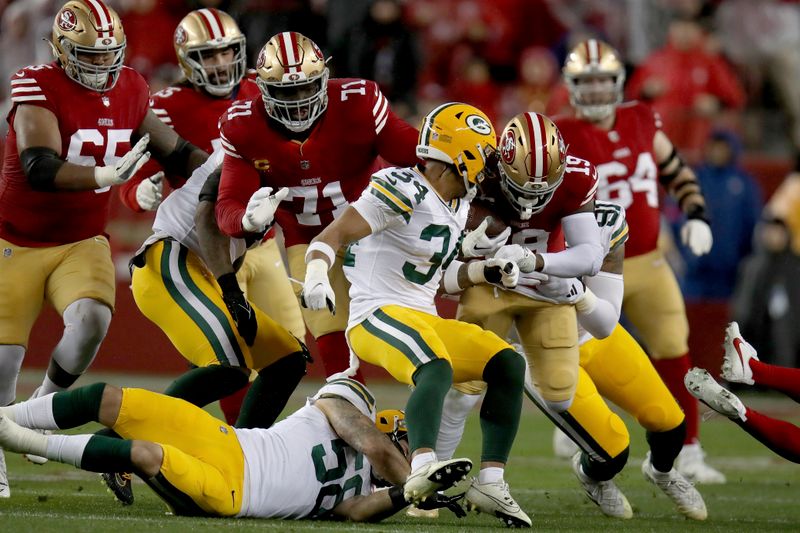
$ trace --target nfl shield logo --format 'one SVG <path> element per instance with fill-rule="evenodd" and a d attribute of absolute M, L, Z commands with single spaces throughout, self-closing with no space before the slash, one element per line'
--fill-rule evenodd
<path fill-rule="evenodd" d="M 300 166 L 302 170 L 308 170 L 310 167 L 310 162 L 307 160 L 301 160 L 300 162 Z"/>
<path fill-rule="evenodd" d="M 6 247 L 3 251 L 3 256 L 5 257 L 9 257 L 12 255 L 12 251 L 11 248 Z"/>
<path fill-rule="evenodd" d="M 109 107 L 110 105 L 110 100 L 107 96 L 103 96 L 102 98 L 102 102 L 105 107 Z"/>

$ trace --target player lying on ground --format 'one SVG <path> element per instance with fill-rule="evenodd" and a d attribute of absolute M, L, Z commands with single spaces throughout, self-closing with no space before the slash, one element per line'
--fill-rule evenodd
<path fill-rule="evenodd" d="M 410 470 L 408 460 L 375 425 L 375 400 L 368 389 L 352 379 L 338 379 L 323 386 L 302 408 L 270 429 L 237 429 L 188 402 L 141 389 L 121 388 L 100 383 L 23 402 L 0 409 L 0 446 L 15 453 L 33 453 L 86 470 L 98 472 L 121 470 L 136 472 L 177 515 L 194 516 L 282 518 L 322 518 L 376 521 L 391 515 L 408 505 L 403 496 L 403 484 Z M 94 420 L 114 430 L 125 440 L 96 435 L 44 435 L 27 428 L 60 429 L 74 428 Z M 423 497 L 451 487 L 463 474 L 449 465 L 431 473 Z M 430 505 L 447 506 L 452 499 L 436 497 L 428 498 Z M 393 486 L 387 490 L 373 491 L 375 478 Z M 470 463 L 461 466 L 469 471 Z"/>
<path fill-rule="evenodd" d="M 720 386 L 706 370 L 695 368 L 686 375 L 685 384 L 690 393 L 714 410 L 728 417 L 755 438 L 781 457 L 796 463 L 800 463 L 800 428 L 788 422 L 769 417 L 747 406 L 734 394 Z M 755 384 L 780 391 L 800 404 L 800 369 L 776 366 L 762 362 L 758 359 L 756 350 L 741 337 L 737 322 L 733 322 L 728 325 L 724 342 L 724 356 L 721 376 L 728 381 L 750 385 Z"/>

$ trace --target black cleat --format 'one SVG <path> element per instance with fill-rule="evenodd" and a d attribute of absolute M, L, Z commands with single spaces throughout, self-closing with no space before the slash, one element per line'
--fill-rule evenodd
<path fill-rule="evenodd" d="M 108 490 L 114 495 L 116 499 L 124 505 L 132 505 L 134 502 L 134 495 L 132 487 L 132 473 L 102 473 L 101 477 Z"/>

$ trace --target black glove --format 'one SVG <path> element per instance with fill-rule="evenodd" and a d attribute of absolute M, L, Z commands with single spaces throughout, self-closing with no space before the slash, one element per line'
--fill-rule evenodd
<path fill-rule="evenodd" d="M 465 493 L 462 493 L 451 496 L 439 493 L 434 493 L 433 495 L 416 504 L 417 508 L 424 510 L 429 510 L 442 508 L 446 508 L 455 514 L 458 518 L 462 518 L 466 516 L 466 511 L 458 502 L 465 497 Z"/>
<path fill-rule="evenodd" d="M 222 290 L 222 297 L 224 302 L 236 325 L 238 333 L 245 341 L 248 346 L 252 346 L 256 337 L 257 327 L 257 319 L 254 311 L 245 297 L 239 286 L 234 273 L 228 273 L 219 277 L 217 281 Z"/>

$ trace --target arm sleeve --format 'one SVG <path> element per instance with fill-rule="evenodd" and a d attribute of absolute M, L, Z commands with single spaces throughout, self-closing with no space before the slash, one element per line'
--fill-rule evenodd
<path fill-rule="evenodd" d="M 563 218 L 562 223 L 565 235 L 569 248 L 561 252 L 540 254 L 545 264 L 541 272 L 551 275 L 567 278 L 587 275 L 592 276 L 598 273 L 602 265 L 604 252 L 601 242 L 601 233 L 594 214 L 590 212 L 582 212 L 573 214 Z"/>
<path fill-rule="evenodd" d="M 601 339 L 607 337 L 613 332 L 619 320 L 624 290 L 623 277 L 619 274 L 615 274 L 601 271 L 596 275 L 585 279 L 586 287 L 592 291 L 598 299 L 594 308 L 589 313 L 578 312 L 578 319 L 580 323 L 594 338 Z"/>
<path fill-rule="evenodd" d="M 248 234 L 242 227 L 242 218 L 245 212 L 246 206 L 251 196 L 260 186 L 260 177 L 257 171 L 245 160 L 226 151 L 224 156 L 222 174 L 220 179 L 219 192 L 215 211 L 218 225 L 223 233 L 233 237 L 243 238 Z"/>

